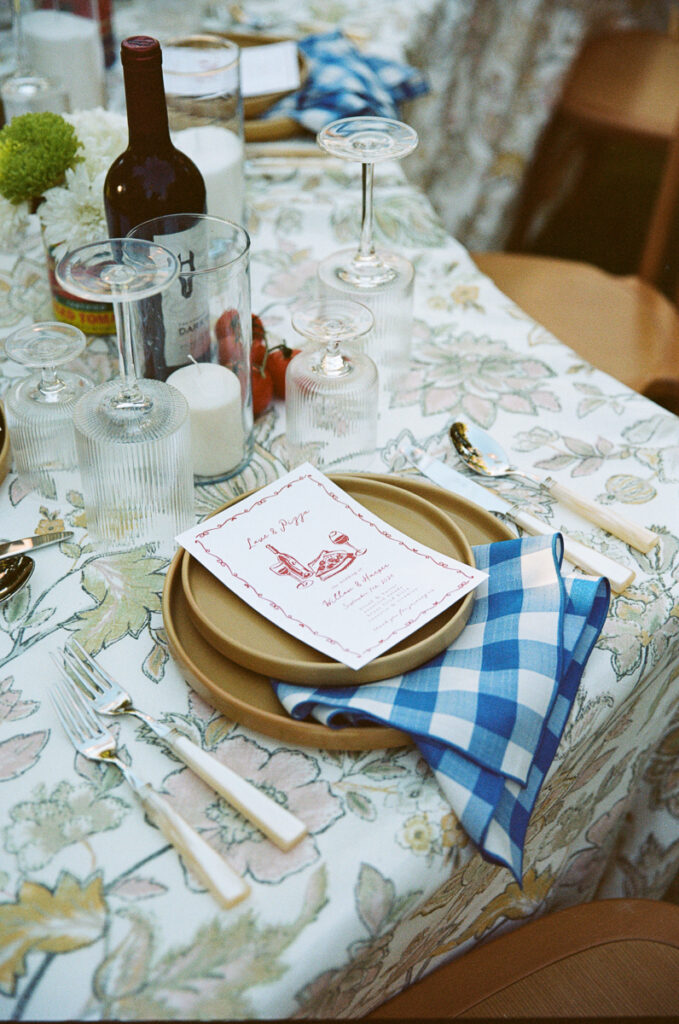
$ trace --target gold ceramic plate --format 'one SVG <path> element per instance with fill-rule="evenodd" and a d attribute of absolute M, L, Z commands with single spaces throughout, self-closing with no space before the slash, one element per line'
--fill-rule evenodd
<path fill-rule="evenodd" d="M 231 660 L 253 671 L 286 681 L 312 686 L 358 685 L 398 675 L 422 664 L 449 646 L 463 628 L 471 611 L 474 598 L 473 591 L 358 671 L 317 650 L 275 625 L 235 594 L 186 551 L 182 561 L 182 585 L 191 619 L 204 640 Z M 427 500 L 386 483 L 351 474 L 331 477 L 339 486 L 373 514 L 418 542 L 468 565 L 475 565 L 471 548 L 460 528 Z M 246 499 L 238 498 L 227 504 L 224 508 Z"/>
<path fill-rule="evenodd" d="M 289 717 L 275 695 L 268 679 L 235 664 L 205 642 L 191 621 L 181 583 L 181 563 L 184 552 L 180 551 L 175 556 L 168 571 L 163 592 L 162 610 L 170 651 L 190 686 L 210 704 L 231 719 L 255 731 L 293 745 L 324 749 L 361 750 L 405 746 L 411 741 L 404 733 L 386 726 L 365 724 L 336 730 L 312 721 L 297 721 Z M 429 500 L 448 515 L 463 531 L 470 544 L 481 544 L 508 539 L 514 535 L 507 526 L 485 510 L 420 478 L 385 476 L 373 476 L 375 480 L 388 483 Z"/>
<path fill-rule="evenodd" d="M 3 406 L 0 402 L 0 482 L 2 482 L 9 471 L 10 459 L 10 450 L 9 435 Z"/>

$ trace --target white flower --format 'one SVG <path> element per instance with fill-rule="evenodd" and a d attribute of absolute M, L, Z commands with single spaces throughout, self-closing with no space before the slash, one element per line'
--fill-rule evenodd
<path fill-rule="evenodd" d="M 103 203 L 103 187 L 106 171 L 102 171 L 91 180 L 84 165 L 79 164 L 67 171 L 65 185 L 47 190 L 38 211 L 47 245 L 53 249 L 53 255 L 59 260 L 69 249 L 104 238 L 108 236 Z"/>
<path fill-rule="evenodd" d="M 106 174 L 113 160 L 127 147 L 127 124 L 124 116 L 97 109 L 65 115 L 66 119 L 72 124 L 82 145 L 78 152 L 84 159 L 66 172 L 64 184 L 47 190 L 38 211 L 46 242 L 56 259 L 61 258 L 69 249 L 108 237 L 103 200 L 103 188 Z"/>
<path fill-rule="evenodd" d="M 27 201 L 15 204 L 0 195 L 0 246 L 10 248 L 16 244 L 17 239 L 22 236 L 27 227 L 30 215 Z"/>
<path fill-rule="evenodd" d="M 82 145 L 77 154 L 84 158 L 83 162 L 91 179 L 102 170 L 107 170 L 113 161 L 126 148 L 128 139 L 126 118 L 122 115 L 106 111 L 102 107 L 63 115 L 74 128 L 76 135 Z"/>

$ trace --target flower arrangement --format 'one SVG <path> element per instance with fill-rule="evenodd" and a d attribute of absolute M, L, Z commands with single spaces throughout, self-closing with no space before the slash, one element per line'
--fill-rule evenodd
<path fill-rule="evenodd" d="M 127 146 L 127 124 L 124 116 L 98 108 L 71 114 L 30 113 L 15 118 L 0 130 L 0 244 L 10 242 L 23 228 L 32 212 L 37 212 L 48 249 L 57 260 L 69 250 L 108 235 L 103 204 L 103 186 L 108 167 Z"/>

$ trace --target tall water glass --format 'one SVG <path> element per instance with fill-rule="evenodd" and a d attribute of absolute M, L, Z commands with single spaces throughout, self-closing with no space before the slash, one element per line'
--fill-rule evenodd
<path fill-rule="evenodd" d="M 194 479 L 196 484 L 216 483 L 241 471 L 249 461 L 253 450 L 253 413 L 251 391 L 251 314 L 249 260 L 250 242 L 246 230 L 231 221 L 199 214 L 175 214 L 148 220 L 130 231 L 130 237 L 159 242 L 177 254 L 181 268 L 178 278 L 163 295 L 151 300 L 158 308 L 158 317 L 150 324 L 148 318 L 149 303 L 135 303 L 131 316 L 140 320 L 135 333 L 144 346 L 136 355 L 145 376 L 165 379 L 184 394 L 190 410 Z"/>
<path fill-rule="evenodd" d="M 53 80 L 66 92 L 70 111 L 90 109 L 104 105 L 106 101 L 105 70 L 105 59 L 99 19 L 99 5 L 96 0 L 35 0 L 32 10 L 26 10 L 23 19 L 23 42 L 27 64 L 33 73 Z"/>
<path fill-rule="evenodd" d="M 163 75 L 169 124 L 174 144 L 191 158 L 201 171 L 206 185 L 208 214 L 234 221 L 239 224 L 244 223 L 244 135 L 243 108 L 240 84 L 240 48 L 225 37 L 208 34 L 195 34 L 163 41 Z"/>
<path fill-rule="evenodd" d="M 26 52 L 24 17 L 33 11 L 33 5 L 26 0 L 4 0 L 0 9 L 0 90 L 5 124 L 14 117 L 33 112 L 47 112 L 62 113 L 70 110 L 68 90 L 55 78 L 47 75 L 30 61 Z"/>

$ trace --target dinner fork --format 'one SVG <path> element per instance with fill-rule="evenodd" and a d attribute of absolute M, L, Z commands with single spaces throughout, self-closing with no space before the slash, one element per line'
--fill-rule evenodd
<path fill-rule="evenodd" d="M 139 778 L 126 763 L 119 758 L 116 751 L 116 742 L 111 733 L 104 729 L 94 713 L 86 706 L 86 699 L 75 690 L 75 685 L 62 669 L 64 683 L 57 682 L 50 695 L 57 714 L 66 733 L 76 749 L 88 759 L 116 765 L 139 799 L 149 819 L 156 825 L 167 840 L 180 852 L 188 867 L 226 908 L 233 906 L 249 895 L 250 887 L 208 843 L 173 809 L 170 803 Z"/>
<path fill-rule="evenodd" d="M 132 714 L 142 721 L 190 768 L 284 851 L 291 849 L 308 833 L 303 822 L 260 790 L 209 754 L 175 729 L 165 726 L 150 715 L 135 707 L 129 694 L 113 677 L 109 675 L 74 638 L 61 652 L 61 662 L 53 655 L 58 666 L 69 673 L 72 680 L 91 701 L 98 712 L 110 715 L 119 714 Z"/>

